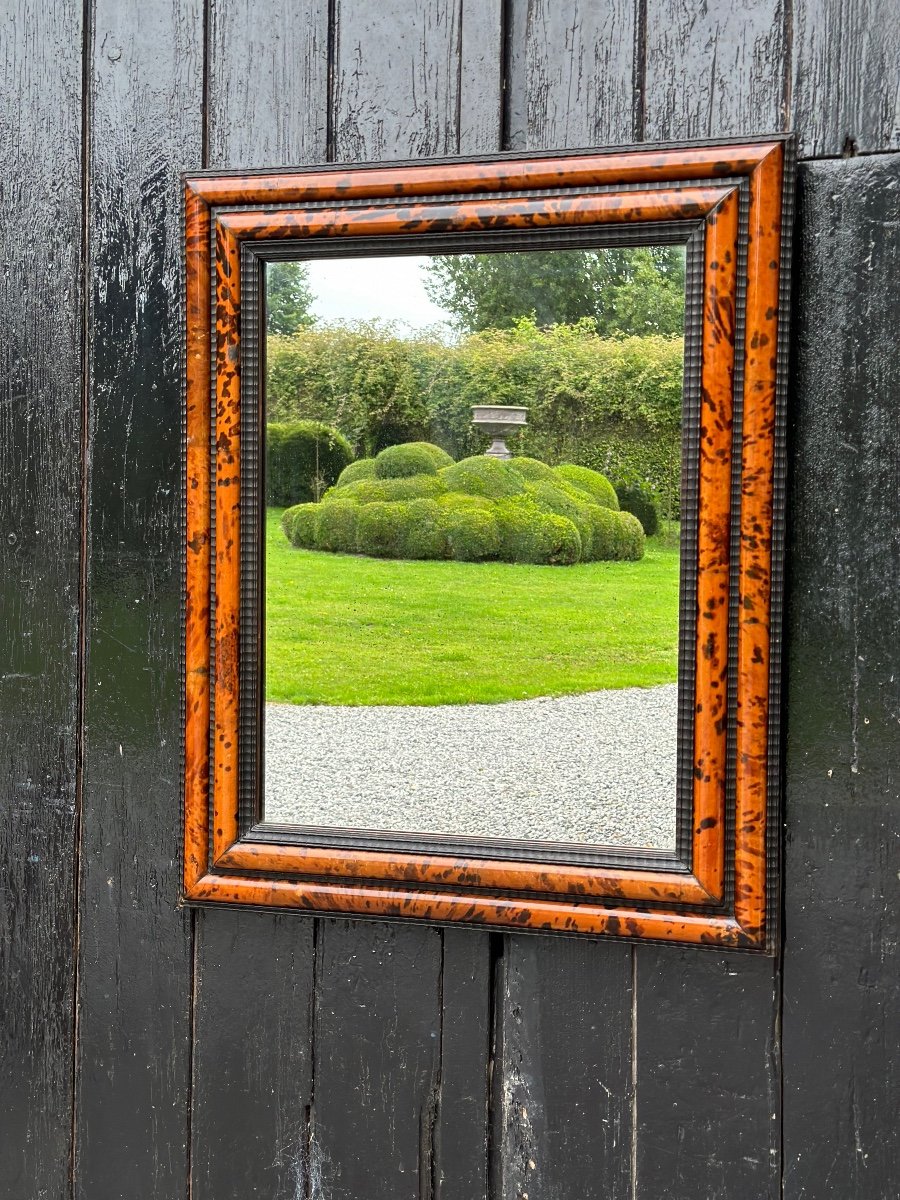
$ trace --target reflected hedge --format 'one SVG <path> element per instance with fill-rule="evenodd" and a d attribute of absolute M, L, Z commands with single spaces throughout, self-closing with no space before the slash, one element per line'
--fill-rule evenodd
<path fill-rule="evenodd" d="M 524 319 L 514 329 L 486 331 L 449 344 L 434 336 L 410 336 L 386 323 L 337 325 L 269 338 L 267 354 L 267 407 L 272 420 L 315 419 L 337 427 L 360 455 L 371 457 L 396 443 L 431 442 L 458 459 L 483 452 L 488 442 L 471 427 L 472 404 L 515 404 L 529 407 L 528 428 L 512 445 L 517 454 L 551 463 L 570 462 L 594 468 L 617 482 L 648 484 L 669 516 L 678 513 L 683 339 L 658 336 L 599 338 L 590 321 L 542 329 Z"/>

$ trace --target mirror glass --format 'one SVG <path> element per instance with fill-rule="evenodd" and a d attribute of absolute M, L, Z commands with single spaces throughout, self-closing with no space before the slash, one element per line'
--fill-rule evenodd
<path fill-rule="evenodd" d="M 264 820 L 273 823 L 369 832 L 662 849 L 675 847 L 682 414 L 685 290 L 684 245 L 309 258 L 265 265 L 265 591 Z"/>

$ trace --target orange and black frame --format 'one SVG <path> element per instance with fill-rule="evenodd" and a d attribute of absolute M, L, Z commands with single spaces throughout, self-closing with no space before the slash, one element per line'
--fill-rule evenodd
<path fill-rule="evenodd" d="M 372 166 L 323 167 L 247 174 L 203 173 L 184 177 L 185 285 L 184 895 L 186 903 L 226 904 L 708 945 L 774 953 L 778 934 L 780 658 L 784 493 L 784 404 L 793 156 L 791 139 L 779 135 L 756 140 Z M 278 257 L 679 242 L 687 247 L 679 699 L 678 838 L 673 852 L 304 829 L 266 824 L 262 808 L 261 424 L 265 351 L 258 334 L 263 262 Z"/>

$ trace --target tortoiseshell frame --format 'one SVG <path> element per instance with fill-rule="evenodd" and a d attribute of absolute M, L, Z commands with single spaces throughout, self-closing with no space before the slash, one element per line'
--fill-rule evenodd
<path fill-rule="evenodd" d="M 686 943 L 774 952 L 777 931 L 780 647 L 784 484 L 783 413 L 793 164 L 791 139 L 775 136 L 740 144 L 729 142 L 372 166 L 322 167 L 273 173 L 191 175 L 184 178 L 186 341 L 185 398 L 186 468 L 184 901 L 219 903 Z M 622 229 L 696 232 L 702 252 L 702 312 L 686 343 L 696 348 L 699 415 L 695 440 L 696 520 L 684 540 L 691 599 L 689 659 L 694 701 L 680 727 L 693 768 L 677 854 L 599 849 L 594 855 L 517 853 L 515 843 L 496 853 L 452 839 L 386 839 L 303 835 L 259 822 L 260 796 L 246 797 L 247 773 L 240 770 L 242 655 L 259 656 L 259 636 L 241 639 L 242 519 L 247 573 L 247 521 L 257 530 L 259 516 L 241 511 L 241 477 L 254 480 L 258 465 L 241 448 L 241 253 L 262 243 L 277 256 L 278 243 L 338 239 L 349 254 L 361 239 L 377 239 L 381 254 L 412 238 L 495 235 L 515 231 Z"/>

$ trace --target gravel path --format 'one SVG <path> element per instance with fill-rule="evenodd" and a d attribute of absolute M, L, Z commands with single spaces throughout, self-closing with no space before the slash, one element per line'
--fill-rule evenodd
<path fill-rule="evenodd" d="M 644 689 L 608 690 L 566 697 L 476 705 L 421 707 L 371 707 L 266 705 L 265 814 L 267 821 L 305 825 L 666 848 L 675 846 L 676 684 Z"/>

